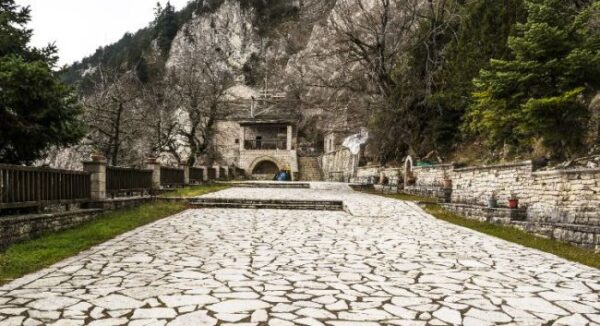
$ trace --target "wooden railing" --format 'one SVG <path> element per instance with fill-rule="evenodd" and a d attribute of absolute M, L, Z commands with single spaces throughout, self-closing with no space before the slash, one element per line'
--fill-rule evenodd
<path fill-rule="evenodd" d="M 107 193 L 113 195 L 121 193 L 136 192 L 149 192 L 152 188 L 152 177 L 153 173 L 152 170 L 138 169 L 119 167 L 107 167 L 106 178 L 106 189 Z"/>
<path fill-rule="evenodd" d="M 86 172 L 75 171 L 7 165 L 0 164 L 0 209 L 9 208 L 16 208 L 33 207 L 52 204 L 63 204 L 88 201 L 90 198 L 90 174 Z"/>
<path fill-rule="evenodd" d="M 287 139 L 265 139 L 261 140 L 244 140 L 244 150 L 287 150 Z"/>
<path fill-rule="evenodd" d="M 167 167 L 161 167 L 160 176 L 160 180 L 161 186 L 168 187 L 183 186 L 185 183 L 185 177 L 184 170 L 182 169 Z"/>
<path fill-rule="evenodd" d="M 190 167 L 189 170 L 189 179 L 190 183 L 200 183 L 204 182 L 204 168 L 200 168 Z"/>

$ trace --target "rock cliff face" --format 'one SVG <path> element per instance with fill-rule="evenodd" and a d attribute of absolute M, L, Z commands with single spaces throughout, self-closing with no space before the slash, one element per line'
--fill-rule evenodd
<path fill-rule="evenodd" d="M 255 9 L 245 8 L 236 0 L 226 0 L 214 12 L 197 16 L 182 27 L 173 42 L 167 66 L 171 68 L 176 67 L 184 67 L 186 56 L 193 52 L 205 55 L 211 53 L 222 58 L 225 66 L 232 74 L 238 84 L 243 84 L 258 89 L 264 88 L 266 84 L 269 89 L 283 91 L 289 84 L 288 79 L 301 70 L 303 65 L 313 65 L 317 66 L 318 62 L 307 60 L 302 61 L 301 58 L 315 58 L 311 54 L 323 44 L 317 44 L 327 32 L 323 29 L 335 5 L 335 0 L 316 0 L 290 1 L 291 14 L 266 21 L 260 19 Z"/>

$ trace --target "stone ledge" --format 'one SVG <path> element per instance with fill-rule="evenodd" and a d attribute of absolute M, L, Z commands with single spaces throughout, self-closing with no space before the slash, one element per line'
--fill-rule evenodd
<path fill-rule="evenodd" d="M 600 173 L 600 169 L 573 169 L 569 170 L 561 169 L 561 170 L 539 171 L 533 172 L 532 174 L 534 177 L 539 176 L 546 176 L 561 175 L 582 174 L 598 174 Z"/>
<path fill-rule="evenodd" d="M 512 226 L 524 231 L 555 240 L 571 244 L 577 246 L 600 251 L 600 226 L 591 226 L 578 224 L 556 223 L 545 223 L 526 221 L 513 221 Z"/>
<path fill-rule="evenodd" d="M 91 201 L 86 204 L 87 208 L 113 209 L 136 206 L 155 200 L 155 197 L 149 196 L 143 197 L 125 197 L 119 198 L 109 199 L 102 201 Z"/>
<path fill-rule="evenodd" d="M 445 168 L 457 168 L 457 165 L 453 163 L 449 163 L 451 164 L 440 164 L 428 166 L 413 166 L 412 170 L 427 170 Z"/>
<path fill-rule="evenodd" d="M 100 214 L 107 211 L 122 208 L 137 206 L 156 199 L 152 197 L 134 197 L 132 198 L 119 198 L 102 201 L 94 201 L 86 203 L 84 209 L 80 209 L 60 212 L 39 214 L 17 215 L 12 215 L 0 216 L 0 249 L 4 248 L 12 244 L 37 237 L 50 232 L 62 231 L 93 220 Z"/>
<path fill-rule="evenodd" d="M 66 212 L 43 214 L 20 215 L 0 217 L 0 248 L 4 248 L 11 244 L 40 236 L 48 232 L 54 232 L 64 230 L 95 219 L 97 215 L 104 212 L 104 209 L 82 209 Z"/>
<path fill-rule="evenodd" d="M 478 205 L 450 203 L 440 204 L 445 209 L 451 212 L 453 212 L 470 219 L 474 219 L 480 221 L 502 224 L 509 224 L 513 221 L 520 220 L 525 220 L 527 216 L 526 209 L 492 208 Z"/>
<path fill-rule="evenodd" d="M 532 161 L 522 161 L 520 162 L 516 162 L 505 164 L 485 165 L 469 167 L 459 168 L 455 169 L 454 172 L 467 172 L 480 170 L 501 169 L 506 169 L 518 167 L 529 167 L 529 165 L 533 171 L 534 165 Z"/>
<path fill-rule="evenodd" d="M 434 198 L 438 200 L 439 202 L 446 203 L 450 202 L 451 198 L 452 190 L 451 188 L 447 188 L 432 186 L 405 186 L 402 192 L 412 195 Z"/>

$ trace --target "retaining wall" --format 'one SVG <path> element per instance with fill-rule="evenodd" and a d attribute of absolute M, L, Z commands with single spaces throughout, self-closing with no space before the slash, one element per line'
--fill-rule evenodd
<path fill-rule="evenodd" d="M 417 166 L 412 168 L 413 175 L 416 179 L 415 186 L 422 187 L 442 187 L 444 179 L 452 177 L 452 173 L 454 169 L 454 164 L 438 164 L 440 165 L 426 166 Z"/>
<path fill-rule="evenodd" d="M 358 156 L 351 153 L 349 149 L 345 148 L 342 148 L 331 152 L 323 154 L 321 160 L 324 177 L 326 181 L 346 181 L 354 176 L 358 162 Z"/>
<path fill-rule="evenodd" d="M 519 199 L 519 206 L 527 212 L 523 221 L 513 218 L 490 217 L 490 221 L 497 223 L 510 224 L 526 231 L 576 245 L 600 250 L 600 169 L 537 171 L 535 165 L 530 161 L 507 164 L 457 168 L 446 172 L 452 180 L 451 202 L 458 205 L 446 207 L 468 217 L 478 219 L 481 214 L 472 212 L 479 211 L 486 206 L 491 194 L 495 193 L 500 207 L 507 207 L 509 198 L 513 195 Z M 432 186 L 438 183 L 444 172 L 444 166 L 425 168 L 414 168 L 414 173 L 417 179 L 416 184 L 422 186 Z M 468 210 L 465 205 L 473 205 Z"/>
<path fill-rule="evenodd" d="M 135 197 L 133 198 L 122 198 L 91 202 L 85 204 L 86 209 L 76 209 L 72 211 L 66 211 L 42 214 L 14 215 L 0 216 L 0 249 L 4 248 L 12 244 L 26 240 L 38 237 L 42 235 L 71 228 L 93 220 L 101 213 L 112 210 L 129 207 L 134 207 L 153 200 L 151 197 Z"/>
<path fill-rule="evenodd" d="M 495 193 L 499 203 L 506 207 L 509 197 L 513 194 L 517 196 L 522 206 L 527 206 L 531 201 L 532 196 L 531 192 L 533 165 L 531 161 L 527 161 L 508 164 L 479 166 L 455 169 L 451 175 L 452 183 L 453 181 L 451 202 L 486 205 L 493 192 Z"/>
<path fill-rule="evenodd" d="M 66 229 L 92 220 L 100 213 L 105 210 L 100 209 L 89 209 L 70 212 L 65 212 L 49 214 L 41 214 L 18 216 L 10 216 L 0 217 L 0 248 L 4 248 L 11 244 L 39 236 L 50 232 L 54 232 Z"/>

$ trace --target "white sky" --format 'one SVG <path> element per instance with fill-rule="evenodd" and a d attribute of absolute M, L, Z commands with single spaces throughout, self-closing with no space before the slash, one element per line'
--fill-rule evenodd
<path fill-rule="evenodd" d="M 166 4 L 167 0 L 28 0 L 16 0 L 17 4 L 23 6 L 29 5 L 32 10 L 32 17 L 29 27 L 35 30 L 31 45 L 41 48 L 49 43 L 55 42 L 59 50 L 60 60 L 59 65 L 72 63 L 94 53 L 98 47 L 116 42 L 127 32 L 134 32 L 146 26 L 153 20 L 156 3 Z M 185 6 L 188 0 L 171 0 L 171 4 L 178 10 Z"/>

